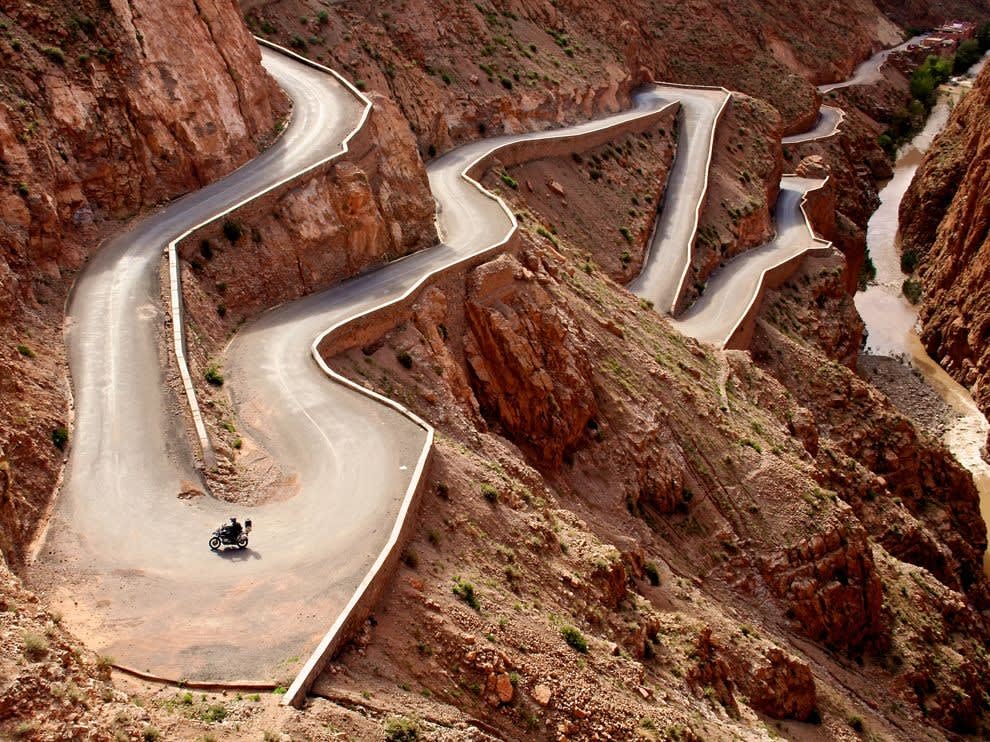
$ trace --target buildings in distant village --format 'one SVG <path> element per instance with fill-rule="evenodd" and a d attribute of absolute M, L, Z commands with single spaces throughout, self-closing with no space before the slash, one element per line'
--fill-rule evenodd
<path fill-rule="evenodd" d="M 947 57 L 954 55 L 962 42 L 975 37 L 977 30 L 976 24 L 968 21 L 954 21 L 945 24 L 920 39 L 917 43 L 909 45 L 897 53 L 905 62 L 915 65 L 920 64 L 927 56 L 932 55 Z"/>

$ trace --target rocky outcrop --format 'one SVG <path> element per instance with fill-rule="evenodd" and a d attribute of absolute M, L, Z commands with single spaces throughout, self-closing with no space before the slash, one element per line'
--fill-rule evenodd
<path fill-rule="evenodd" d="M 756 335 L 753 353 L 760 363 L 792 392 L 798 403 L 812 412 L 821 435 L 816 459 L 821 469 L 820 481 L 850 505 L 873 539 L 882 544 L 896 557 L 926 568 L 947 586 L 966 594 L 976 607 L 990 605 L 987 579 L 982 574 L 982 555 L 986 546 L 986 530 L 979 511 L 979 497 L 971 477 L 943 446 L 925 436 L 874 387 L 837 363 L 823 365 L 819 356 L 765 322 Z"/>
<path fill-rule="evenodd" d="M 923 342 L 929 354 L 958 381 L 971 389 L 984 414 L 990 413 L 990 248 L 990 164 L 990 70 L 984 70 L 967 96 L 955 108 L 943 132 L 929 150 L 900 206 L 901 250 L 907 264 L 917 262 L 923 297 L 920 312 Z"/>
<path fill-rule="evenodd" d="M 0 310 L 9 315 L 16 300 L 33 302 L 36 279 L 59 280 L 61 270 L 76 268 L 94 244 L 95 224 L 130 214 L 218 178 L 256 154 L 286 110 L 285 99 L 260 65 L 260 52 L 230 3 L 223 0 L 162 4 L 140 0 L 126 4 L 84 2 L 68 7 L 57 3 L 19 4 L 7 12 L 3 69 L 0 76 L 6 99 L 22 103 L 0 108 L 0 214 L 0 236 L 10 248 L 1 258 Z"/>
<path fill-rule="evenodd" d="M 856 649 L 877 638 L 882 632 L 882 590 L 865 532 L 862 528 L 837 523 L 828 529 L 772 554 L 763 561 L 761 571 L 772 591 L 786 606 L 786 614 L 807 636 L 831 646 Z"/>
<path fill-rule="evenodd" d="M 510 256 L 502 256 L 473 270 L 468 278 L 466 311 L 469 330 L 464 342 L 473 387 L 484 413 L 508 431 L 541 464 L 552 467 L 559 466 L 564 455 L 583 435 L 587 424 L 597 409 L 591 383 L 591 368 L 580 329 L 553 299 L 534 273 Z"/>
<path fill-rule="evenodd" d="M 383 262 L 432 246 L 438 242 L 434 221 L 435 209 L 425 170 L 408 127 L 393 103 L 382 95 L 372 95 L 373 112 L 343 158 L 316 169 L 289 184 L 247 204 L 223 220 L 196 231 L 181 243 L 178 251 L 183 261 L 183 288 L 191 322 L 211 340 L 210 347 L 199 348 L 199 355 L 209 357 L 237 326 L 269 307 L 331 286 Z"/>
<path fill-rule="evenodd" d="M 774 718 L 781 719 L 786 718 L 807 721 L 816 710 L 816 688 L 813 675 L 808 665 L 774 646 L 766 651 L 761 661 L 750 666 L 748 672 L 741 678 L 740 685 L 753 707 Z"/>

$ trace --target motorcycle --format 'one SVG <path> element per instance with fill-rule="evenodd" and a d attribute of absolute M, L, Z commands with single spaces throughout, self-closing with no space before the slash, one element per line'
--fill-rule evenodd
<path fill-rule="evenodd" d="M 215 551 L 219 550 L 222 546 L 235 546 L 239 549 L 244 550 L 248 545 L 248 536 L 252 527 L 252 522 L 248 518 L 239 533 L 235 533 L 230 524 L 225 524 L 214 531 L 209 541 L 209 546 L 211 550 Z"/>

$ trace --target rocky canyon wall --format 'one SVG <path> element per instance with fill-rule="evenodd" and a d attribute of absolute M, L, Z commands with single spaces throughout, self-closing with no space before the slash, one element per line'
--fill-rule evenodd
<path fill-rule="evenodd" d="M 900 206 L 903 262 L 915 264 L 923 290 L 921 303 L 922 339 L 928 353 L 956 379 L 971 389 L 984 414 L 990 412 L 990 246 L 990 81 L 990 69 L 985 69 L 976 81 L 972 91 L 956 106 L 944 131 L 929 150 Z"/>

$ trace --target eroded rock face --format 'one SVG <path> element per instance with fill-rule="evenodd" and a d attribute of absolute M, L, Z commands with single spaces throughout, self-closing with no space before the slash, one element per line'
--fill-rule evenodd
<path fill-rule="evenodd" d="M 816 709 L 816 686 L 809 666 L 774 646 L 766 652 L 763 663 L 752 666 L 747 674 L 743 677 L 741 685 L 753 707 L 774 718 L 788 718 L 803 721 L 808 719 Z"/>
<path fill-rule="evenodd" d="M 466 306 L 468 326 L 464 347 L 471 374 L 471 382 L 483 411 L 513 434 L 514 438 L 540 463 L 553 467 L 559 466 L 565 452 L 579 440 L 597 408 L 592 388 L 592 369 L 578 329 L 562 306 L 555 303 L 549 290 L 537 280 L 537 276 L 511 256 L 504 255 L 473 270 L 468 277 Z"/>
<path fill-rule="evenodd" d="M 990 248 L 990 115 L 990 71 L 984 70 L 977 80 L 971 93 L 955 108 L 943 132 L 927 154 L 900 206 L 902 253 L 917 256 L 920 265 L 919 276 L 925 294 L 919 314 L 923 325 L 922 340 L 929 354 L 958 381 L 971 389 L 984 414 L 990 412 Z"/>
<path fill-rule="evenodd" d="M 95 244 L 85 239 L 96 219 L 131 215 L 140 209 L 217 179 L 255 155 L 287 108 L 285 98 L 260 64 L 260 52 L 231 3 L 220 0 L 183 0 L 165 5 L 148 0 L 102 4 L 84 1 L 69 8 L 56 3 L 20 4 L 6 10 L 12 23 L 10 37 L 18 39 L 18 51 L 0 74 L 6 94 L 23 102 L 21 106 L 0 108 L 0 180 L 2 184 L 0 237 L 10 248 L 0 259 L 0 276 L 9 275 L 0 294 L 0 309 L 11 312 L 13 298 L 32 301 L 32 278 L 58 278 L 60 270 L 76 267 Z"/>
<path fill-rule="evenodd" d="M 882 630 L 881 609 L 883 600 L 881 584 L 876 571 L 866 533 L 860 526 L 837 525 L 828 530 L 805 539 L 766 558 L 762 565 L 762 573 L 771 589 L 787 606 L 787 613 L 809 637 L 833 646 L 856 648 L 878 636 Z"/>

